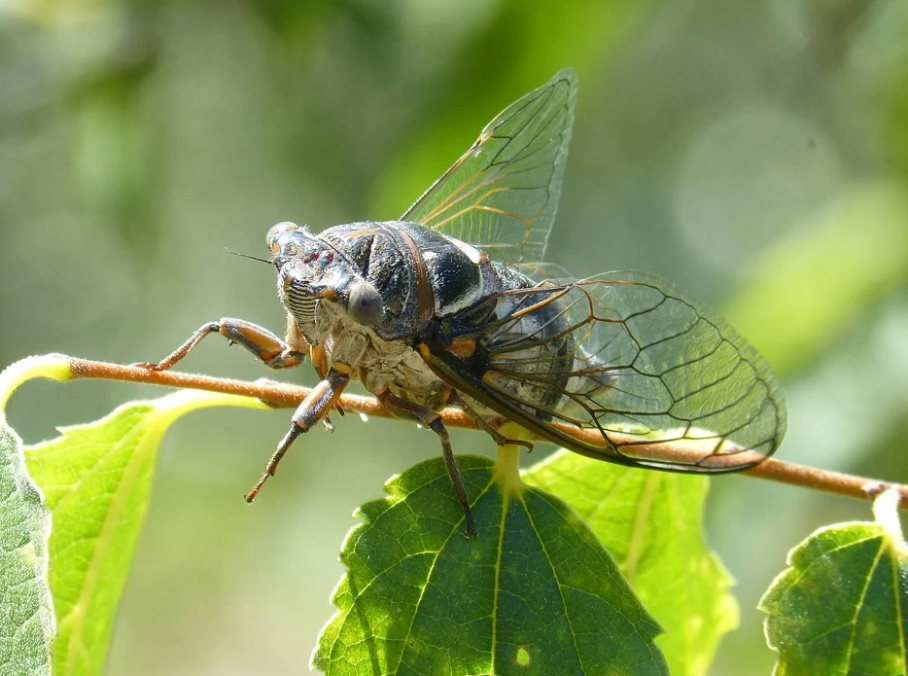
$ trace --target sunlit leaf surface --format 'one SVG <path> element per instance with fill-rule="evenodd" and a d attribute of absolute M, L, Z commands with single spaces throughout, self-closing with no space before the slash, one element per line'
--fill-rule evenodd
<path fill-rule="evenodd" d="M 898 518 L 894 500 L 880 507 L 881 497 L 876 504 L 877 523 L 848 523 L 821 528 L 792 550 L 789 556 L 789 568 L 775 580 L 761 601 L 760 607 L 767 614 L 766 633 L 769 644 L 778 652 L 777 676 L 813 676 L 817 674 L 860 676 L 869 675 L 892 676 L 908 673 L 908 634 L 908 549 L 898 529 Z"/>
<path fill-rule="evenodd" d="M 614 557 L 637 595 L 666 632 L 657 639 L 674 676 L 706 675 L 722 635 L 737 627 L 738 605 L 729 590 L 731 578 L 704 540 L 702 517 L 708 486 L 708 478 L 632 469 L 590 460 L 566 451 L 562 451 L 526 471 L 523 476 L 528 483 L 551 492 L 572 506 Z"/>
<path fill-rule="evenodd" d="M 50 525 L 49 515 L 41 504 L 38 493 L 28 481 L 23 462 L 21 441 L 9 427 L 0 421 L 0 596 L 2 603 L 0 614 L 0 673 L 4 676 L 50 674 L 50 652 L 53 635 L 53 612 L 47 580 L 47 563 L 46 540 Z"/>
<path fill-rule="evenodd" d="M 472 501 L 478 536 L 464 539 L 463 511 L 451 495 L 450 483 L 441 459 L 427 461 L 408 470 L 386 485 L 391 497 L 364 505 L 360 512 L 363 522 L 349 536 L 340 555 L 348 570 L 333 598 L 339 612 L 322 632 L 312 665 L 328 674 L 503 674 L 667 674 L 667 667 L 653 640 L 660 630 L 630 590 L 613 560 L 586 527 L 563 502 L 538 489 L 511 490 L 495 479 L 494 462 L 484 457 L 462 456 L 458 459 Z"/>
<path fill-rule="evenodd" d="M 184 391 L 150 402 L 136 402 L 122 406 L 98 422 L 63 429 L 59 438 L 25 449 L 29 472 L 44 494 L 47 507 L 51 510 L 53 525 L 49 541 L 50 585 L 56 614 L 58 635 L 54 644 L 53 659 L 54 674 L 95 676 L 103 673 L 114 618 L 122 593 L 134 548 L 146 510 L 160 441 L 167 428 L 180 416 L 194 409 L 222 405 L 263 406 L 252 399 Z"/>

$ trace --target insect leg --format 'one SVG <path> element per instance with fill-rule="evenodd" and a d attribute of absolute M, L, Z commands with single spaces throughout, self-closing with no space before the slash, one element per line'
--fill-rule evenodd
<path fill-rule="evenodd" d="M 323 381 L 319 383 L 303 401 L 293 415 L 291 428 L 281 441 L 266 466 L 265 472 L 249 493 L 243 496 L 247 503 L 251 503 L 269 477 L 274 475 L 281 460 L 296 438 L 310 429 L 324 417 L 340 396 L 349 381 L 349 375 L 338 370 L 331 368 Z"/>
<path fill-rule="evenodd" d="M 322 380 L 326 377 L 329 367 L 327 356 L 324 346 L 311 345 L 309 348 L 310 360 L 318 375 Z M 333 431 L 333 426 L 327 414 L 324 419 L 324 423 L 329 430 Z M 345 411 L 340 405 L 336 405 L 335 408 L 341 416 L 345 416 Z M 298 331 L 294 322 L 293 327 L 288 328 L 288 332 L 294 329 Z M 296 337 L 297 342 L 302 337 Z"/>
<path fill-rule="evenodd" d="M 386 391 L 377 398 L 389 412 L 398 417 L 418 420 L 425 427 L 436 433 L 439 437 L 442 447 L 445 465 L 457 499 L 464 511 L 466 526 L 465 537 L 471 538 L 476 536 L 473 519 L 465 486 L 452 449 L 448 432 L 440 416 L 437 412 L 404 399 L 395 395 L 389 391 Z"/>
<path fill-rule="evenodd" d="M 305 354 L 296 350 L 266 329 L 245 320 L 230 318 L 223 318 L 218 321 L 206 323 L 197 330 L 179 347 L 158 363 L 141 363 L 137 365 L 156 371 L 168 370 L 181 360 L 203 339 L 210 334 L 219 333 L 233 343 L 239 344 L 270 367 L 276 369 L 295 367 L 303 361 Z"/>

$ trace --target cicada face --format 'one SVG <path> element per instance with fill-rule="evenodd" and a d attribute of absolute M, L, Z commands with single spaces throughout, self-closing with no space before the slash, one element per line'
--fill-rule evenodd
<path fill-rule="evenodd" d="M 282 222 L 272 227 L 267 234 L 266 242 L 271 252 L 271 259 L 278 272 L 277 286 L 280 298 L 295 320 L 297 325 L 310 342 L 317 342 L 317 315 L 319 304 L 323 301 L 333 302 L 341 306 L 355 323 L 370 327 L 380 318 L 383 310 L 382 298 L 374 287 L 364 280 L 359 269 L 342 250 L 313 235 L 305 228 L 289 222 Z"/>

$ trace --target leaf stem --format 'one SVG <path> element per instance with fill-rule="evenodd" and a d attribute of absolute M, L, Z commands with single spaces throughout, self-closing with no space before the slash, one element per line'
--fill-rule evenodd
<path fill-rule="evenodd" d="M 123 365 L 66 357 L 70 362 L 73 379 L 86 378 L 105 379 L 202 390 L 257 398 L 275 407 L 297 407 L 311 389 L 263 379 L 252 382 L 170 371 L 152 371 L 143 367 Z M 874 489 L 881 484 L 878 480 L 796 464 L 768 457 L 758 465 L 739 473 L 754 477 L 813 489 L 868 501 Z M 344 393 L 338 403 L 343 409 L 373 416 L 393 418 L 375 398 Z M 457 409 L 446 409 L 441 413 L 445 426 L 476 429 L 476 424 L 463 412 Z M 895 486 L 900 496 L 899 507 L 908 510 L 908 486 Z M 668 460 L 676 455 L 683 460 L 686 454 L 684 450 L 677 450 L 667 446 L 661 451 Z M 582 431 L 565 426 L 563 431 L 581 437 Z"/>

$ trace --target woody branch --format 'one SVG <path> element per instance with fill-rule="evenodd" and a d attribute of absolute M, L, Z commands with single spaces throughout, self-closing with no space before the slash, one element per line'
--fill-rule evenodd
<path fill-rule="evenodd" d="M 311 390 L 307 388 L 264 380 L 251 382 L 170 371 L 154 371 L 144 368 L 66 357 L 70 363 L 74 379 L 94 378 L 143 383 L 181 388 L 188 388 L 256 398 L 276 407 L 296 407 Z M 885 483 L 878 480 L 800 465 L 768 457 L 756 466 L 740 472 L 745 475 L 809 488 L 858 499 L 871 499 Z M 387 418 L 394 417 L 373 397 L 343 394 L 338 403 L 346 410 Z M 446 426 L 476 429 L 476 424 L 464 413 L 457 409 L 446 409 L 441 413 Z M 691 453 L 675 444 L 659 450 L 664 458 L 684 461 Z M 897 486 L 901 496 L 900 507 L 908 510 L 908 486 Z M 562 430 L 579 438 L 584 437 L 584 431 L 565 426 Z"/>

